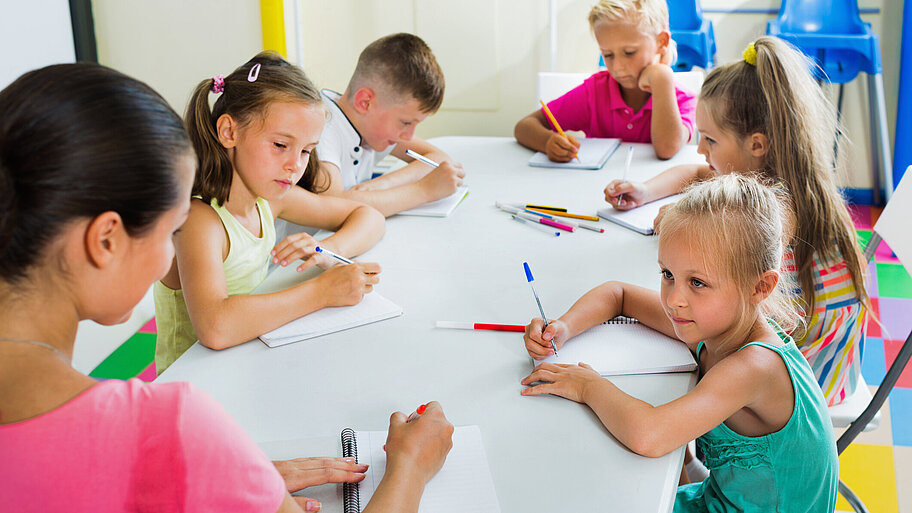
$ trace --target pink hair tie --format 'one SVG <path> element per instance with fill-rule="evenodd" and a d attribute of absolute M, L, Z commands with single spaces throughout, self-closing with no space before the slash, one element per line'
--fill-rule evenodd
<path fill-rule="evenodd" d="M 211 88 L 211 92 L 216 94 L 224 92 L 225 82 L 225 78 L 221 75 L 217 75 L 212 78 L 213 83 Z"/>

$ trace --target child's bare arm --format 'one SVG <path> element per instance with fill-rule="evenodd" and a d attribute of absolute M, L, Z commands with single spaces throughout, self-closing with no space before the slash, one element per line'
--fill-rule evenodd
<path fill-rule="evenodd" d="M 678 399 L 659 406 L 654 406 L 628 395 L 585 365 L 563 365 L 541 364 L 521 382 L 526 386 L 538 381 L 546 383 L 522 390 L 523 395 L 554 394 L 589 405 L 609 431 L 623 444 L 638 454 L 649 457 L 660 457 L 709 431 L 743 408 L 752 404 L 765 393 L 765 384 L 770 377 L 771 367 L 764 362 L 754 366 L 749 358 L 735 358 L 736 353 L 715 365 L 700 381 L 694 389 Z"/>
<path fill-rule="evenodd" d="M 648 289 L 620 282 L 606 282 L 594 288 L 581 297 L 563 316 L 551 322 L 544 331 L 542 319 L 534 319 L 527 327 L 524 339 L 527 350 L 533 359 L 540 360 L 551 354 L 551 340 L 553 339 L 558 350 L 567 340 L 600 323 L 620 315 L 636 318 L 643 324 L 672 337 L 676 337 L 671 322 L 665 314 L 661 304 L 658 292 Z"/>
<path fill-rule="evenodd" d="M 360 190 L 381 190 L 408 184 L 419 180 L 435 169 L 427 164 L 411 158 L 406 154 L 406 150 L 412 150 L 438 163 L 449 162 L 454 167 L 462 169 L 461 165 L 453 160 L 447 153 L 424 140 L 414 136 L 410 141 L 404 141 L 397 144 L 390 154 L 409 164 L 395 171 L 390 172 L 376 178 L 355 186 L 354 188 Z"/>
<path fill-rule="evenodd" d="M 682 121 L 677 101 L 673 73 L 670 67 L 664 64 L 656 63 L 646 67 L 641 74 L 639 80 L 639 88 L 652 93 L 652 104 L 651 139 L 657 158 L 666 159 L 673 157 L 687 141 L 689 135 L 689 131 Z"/>
<path fill-rule="evenodd" d="M 623 210 L 637 207 L 668 196 L 682 192 L 689 184 L 713 177 L 708 165 L 688 164 L 672 167 L 647 181 L 642 183 L 636 182 L 624 182 L 620 180 L 613 180 L 606 187 L 604 191 L 606 201 L 616 208 Z"/>
<path fill-rule="evenodd" d="M 226 281 L 222 264 L 227 252 L 227 241 L 223 226 L 217 215 L 208 205 L 194 201 L 187 221 L 175 237 L 175 247 L 181 287 L 193 327 L 202 344 L 213 349 L 222 349 L 243 343 L 299 317 L 324 307 L 355 304 L 380 280 L 378 275 L 364 273 L 380 271 L 378 264 L 362 263 L 334 267 L 315 278 L 277 293 L 254 295 L 228 295 Z"/>
<path fill-rule="evenodd" d="M 329 176 L 335 175 L 329 188 L 325 193 L 364 203 L 378 210 L 386 217 L 450 195 L 462 184 L 464 173 L 461 167 L 457 167 L 449 162 L 444 162 L 438 167 L 417 181 L 392 188 L 377 190 L 358 190 L 354 188 L 345 191 L 341 184 L 341 173 L 335 165 L 325 161 L 320 164 Z"/>

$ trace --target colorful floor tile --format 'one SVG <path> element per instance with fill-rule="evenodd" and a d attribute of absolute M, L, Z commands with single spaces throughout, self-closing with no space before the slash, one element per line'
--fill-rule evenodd
<path fill-rule="evenodd" d="M 839 458 L 840 478 L 865 504 L 870 511 L 884 513 L 898 513 L 899 510 L 895 472 L 893 448 L 889 446 L 869 445 L 854 443 L 847 448 Z M 837 502 L 837 511 L 852 511 L 851 507 L 841 496 Z"/>

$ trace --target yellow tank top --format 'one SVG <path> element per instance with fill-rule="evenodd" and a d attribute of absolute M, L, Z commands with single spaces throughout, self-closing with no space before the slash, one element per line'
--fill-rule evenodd
<path fill-rule="evenodd" d="M 214 197 L 210 204 L 219 217 L 228 236 L 229 252 L 223 263 L 228 295 L 250 294 L 267 276 L 270 253 L 276 242 L 276 234 L 273 216 L 267 200 L 260 198 L 256 199 L 260 222 L 260 237 L 256 237 L 241 224 L 223 205 L 219 206 Z M 157 333 L 155 356 L 156 371 L 159 375 L 198 339 L 191 322 L 182 291 L 168 288 L 159 281 L 155 283 L 153 292 L 155 304 Z"/>

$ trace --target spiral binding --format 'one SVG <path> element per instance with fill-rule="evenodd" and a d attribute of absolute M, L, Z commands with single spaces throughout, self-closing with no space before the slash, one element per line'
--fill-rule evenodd
<path fill-rule="evenodd" d="M 621 316 L 617 316 L 603 323 L 604 324 L 636 324 L 640 322 L 637 319 L 629 317 Z"/>
<path fill-rule="evenodd" d="M 343 507 L 344 513 L 361 513 L 360 502 L 359 487 L 358 483 L 343 483 Z M 358 460 L 356 434 L 351 428 L 346 428 L 341 431 L 342 457 L 354 457 L 356 464 Z"/>

